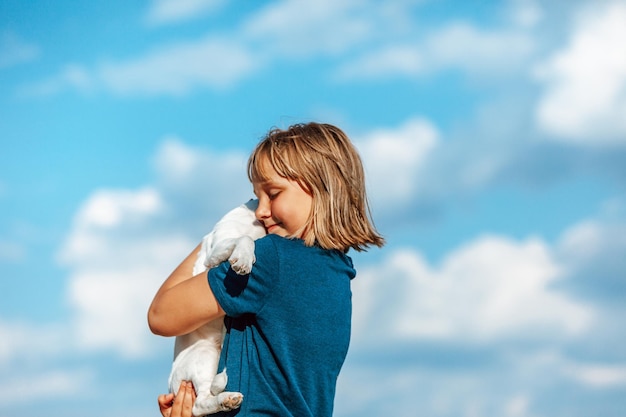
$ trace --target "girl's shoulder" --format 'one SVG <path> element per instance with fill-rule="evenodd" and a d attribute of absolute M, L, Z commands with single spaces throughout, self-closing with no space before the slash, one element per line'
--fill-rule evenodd
<path fill-rule="evenodd" d="M 309 246 L 305 244 L 304 240 L 296 238 L 289 238 L 271 234 L 270 235 L 266 235 L 255 241 L 257 250 L 256 249 L 257 254 L 260 252 L 272 251 L 281 253 L 288 252 L 297 253 L 302 256 L 310 255 L 341 259 L 343 261 L 349 263 L 352 267 L 352 260 L 347 254 L 335 249 L 325 249 L 317 245 Z"/>
<path fill-rule="evenodd" d="M 297 239 L 287 238 L 272 234 L 269 234 L 255 241 L 255 253 L 257 256 L 266 256 L 269 254 L 274 254 L 274 256 L 281 256 L 286 253 L 291 254 L 295 254 L 297 253 L 301 256 L 310 251 L 311 248 L 306 247 L 303 240 Z"/>
<path fill-rule="evenodd" d="M 294 238 L 290 238 L 284 237 L 274 234 L 268 234 L 256 240 L 256 245 L 266 245 L 278 247 L 290 247 L 288 246 L 296 247 L 300 246 L 304 247 L 304 242 L 302 239 Z"/>
<path fill-rule="evenodd" d="M 263 237 L 257 240 L 255 254 L 257 258 L 257 262 L 268 263 L 276 262 L 283 265 L 290 264 L 315 265 L 321 272 L 326 266 L 336 271 L 342 271 L 352 279 L 356 274 L 351 257 L 341 251 L 333 249 L 325 249 L 318 246 L 307 246 L 303 239 L 291 238 L 287 238 L 271 234 Z"/>
<path fill-rule="evenodd" d="M 273 234 L 269 234 L 255 241 L 258 248 L 266 250 L 291 251 L 314 254 L 331 255 L 340 254 L 341 258 L 345 256 L 342 252 L 335 250 L 330 250 L 322 248 L 316 245 L 311 246 L 307 246 L 304 239 L 284 237 Z"/>

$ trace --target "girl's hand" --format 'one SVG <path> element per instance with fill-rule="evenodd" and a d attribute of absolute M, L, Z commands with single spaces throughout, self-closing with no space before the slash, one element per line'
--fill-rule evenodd
<path fill-rule="evenodd" d="M 161 413 L 163 417 L 192 417 L 192 408 L 196 398 L 195 391 L 191 382 L 182 381 L 176 396 L 172 393 L 168 394 L 163 394 L 158 397 L 158 402 Z"/>

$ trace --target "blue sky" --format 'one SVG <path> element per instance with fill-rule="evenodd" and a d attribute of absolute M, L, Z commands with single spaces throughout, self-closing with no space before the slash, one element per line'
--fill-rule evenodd
<path fill-rule="evenodd" d="M 354 325 L 351 349 L 338 385 L 335 416 L 398 416 L 529 417 L 624 416 L 626 412 L 626 52 L 626 1 L 555 1 L 345 0 L 230 2 L 216 0 L 92 1 L 1 1 L 0 15 L 0 417 L 157 415 L 156 396 L 165 391 L 174 341 L 149 334 L 145 319 L 147 307 L 161 281 L 224 212 L 252 196 L 244 171 L 247 154 L 268 129 L 313 120 L 337 124 L 349 134 L 363 156 L 374 217 L 389 245 L 354 257 L 359 274 L 353 285 Z"/>

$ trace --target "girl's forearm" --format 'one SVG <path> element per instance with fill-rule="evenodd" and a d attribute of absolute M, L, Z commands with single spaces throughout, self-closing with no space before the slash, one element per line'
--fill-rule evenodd
<path fill-rule="evenodd" d="M 209 286 L 206 273 L 192 276 L 193 268 L 200 246 L 197 246 L 170 275 L 158 290 L 152 302 L 148 312 L 148 324 L 153 333 L 164 336 L 176 336 L 188 333 L 209 321 L 224 315 L 223 311 L 217 302 Z"/>

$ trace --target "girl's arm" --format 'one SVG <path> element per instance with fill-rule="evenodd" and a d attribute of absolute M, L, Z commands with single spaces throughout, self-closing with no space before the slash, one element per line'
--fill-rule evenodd
<path fill-rule="evenodd" d="M 210 321 L 225 315 L 214 296 L 209 285 L 206 271 L 192 277 L 193 266 L 200 248 L 199 244 L 169 276 L 157 292 L 148 311 L 148 321 L 151 332 L 163 336 L 177 336 L 189 333 L 204 324 Z"/>

